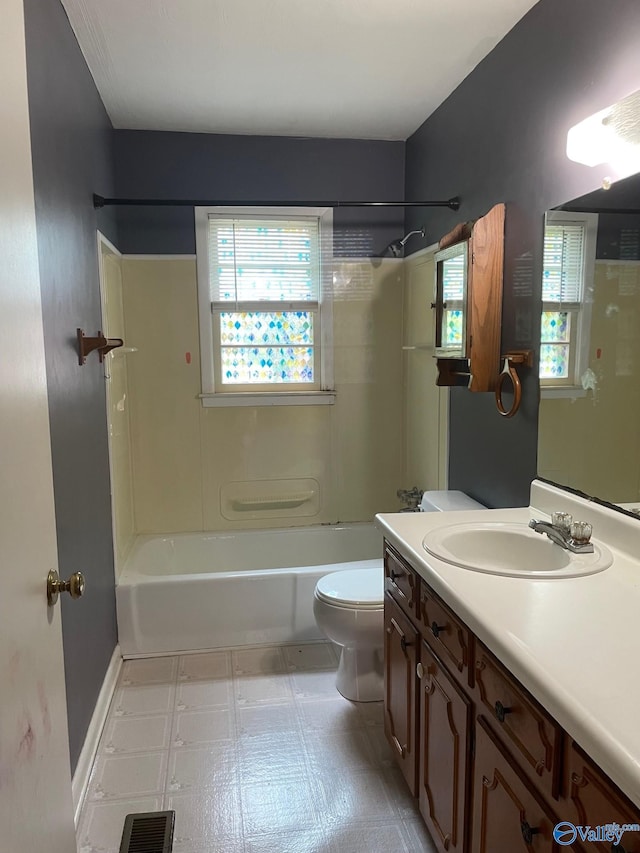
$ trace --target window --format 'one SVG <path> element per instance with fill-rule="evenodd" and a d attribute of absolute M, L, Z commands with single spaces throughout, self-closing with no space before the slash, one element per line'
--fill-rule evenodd
<path fill-rule="evenodd" d="M 325 247 L 330 247 L 331 211 L 312 209 L 233 210 L 221 208 L 196 208 L 196 226 L 203 390 L 203 405 L 235 405 L 263 403 L 332 402 L 331 389 L 331 334 L 330 292 L 325 283 Z"/>
<path fill-rule="evenodd" d="M 595 237 L 597 229 L 597 215 L 559 211 L 549 213 L 545 223 L 542 298 L 543 302 L 541 329 L 540 378 L 543 395 L 550 389 L 569 391 L 580 387 L 580 380 L 588 365 L 589 338 L 591 318 L 591 302 L 595 257 Z"/>

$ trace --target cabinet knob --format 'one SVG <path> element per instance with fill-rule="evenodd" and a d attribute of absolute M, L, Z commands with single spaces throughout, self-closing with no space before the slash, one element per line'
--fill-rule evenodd
<path fill-rule="evenodd" d="M 403 573 L 399 572 L 395 572 L 392 570 L 390 570 L 389 575 L 391 581 L 395 581 L 395 580 L 403 575 Z"/>
<path fill-rule="evenodd" d="M 499 722 L 503 723 L 507 714 L 511 713 L 512 709 L 509 707 L 505 707 L 500 701 L 496 701 L 495 706 L 495 713 L 497 718 Z"/>
<path fill-rule="evenodd" d="M 431 625 L 431 630 L 434 637 L 438 638 L 440 633 L 446 630 L 446 626 L 440 626 L 434 621 Z"/>
<path fill-rule="evenodd" d="M 540 832 L 539 828 L 532 827 L 524 820 L 521 824 L 521 830 L 522 836 L 524 840 L 527 845 L 531 845 L 534 836 Z"/>
<path fill-rule="evenodd" d="M 424 668 L 421 662 L 418 662 L 417 666 L 416 667 L 416 674 L 418 678 L 418 679 L 422 679 L 424 675 Z"/>

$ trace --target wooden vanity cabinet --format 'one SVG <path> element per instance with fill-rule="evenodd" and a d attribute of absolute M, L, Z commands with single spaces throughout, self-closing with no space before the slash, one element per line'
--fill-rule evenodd
<path fill-rule="evenodd" d="M 582 826 L 640 824 L 640 812 L 548 713 L 475 636 L 390 544 L 385 545 L 385 731 L 439 853 L 563 853 L 640 853 L 640 832 L 626 832 L 619 846 L 608 842 L 576 841 L 568 847 L 553 840 L 553 829 L 561 820 Z"/>

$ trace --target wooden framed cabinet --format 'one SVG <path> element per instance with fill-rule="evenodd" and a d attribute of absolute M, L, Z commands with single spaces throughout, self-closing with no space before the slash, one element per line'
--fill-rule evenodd
<path fill-rule="evenodd" d="M 462 224 L 439 241 L 440 251 L 436 253 L 436 283 L 434 304 L 436 329 L 436 352 L 438 372 L 437 385 L 464 385 L 474 392 L 495 391 L 500 368 L 500 360 L 504 251 L 505 204 L 497 204 L 484 216 L 474 222 Z"/>
<path fill-rule="evenodd" d="M 640 853 L 640 831 L 626 831 L 620 843 L 584 838 L 584 827 L 640 824 L 640 810 L 629 800 L 522 685 L 427 584 L 390 543 L 385 543 L 385 732 L 439 853 L 604 853 Z M 569 844 L 554 840 L 554 828 L 565 821 L 576 828 L 575 839 Z"/>

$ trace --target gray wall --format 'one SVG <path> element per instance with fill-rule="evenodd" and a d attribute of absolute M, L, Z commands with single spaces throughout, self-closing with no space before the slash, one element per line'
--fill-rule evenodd
<path fill-rule="evenodd" d="M 582 119 L 640 88 L 640 3 L 636 0 L 541 0 L 406 143 L 406 199 L 461 195 L 460 221 L 477 218 L 497 202 L 507 202 L 503 347 L 539 349 L 543 215 L 545 210 L 598 187 L 603 176 L 601 171 L 570 162 L 565 153 L 567 130 Z M 451 389 L 449 487 L 463 490 L 490 506 L 527 505 L 529 484 L 536 472 L 538 388 L 537 368 L 529 372 L 523 384 L 522 410 L 510 421 L 499 418 L 492 394 L 473 394 L 464 389 Z M 427 216 L 426 245 L 451 229 L 451 215 L 435 211 Z M 410 211 L 405 222 L 413 228 L 420 220 Z"/>
<path fill-rule="evenodd" d="M 401 200 L 404 195 L 404 142 L 223 135 L 122 130 L 115 133 L 116 192 L 119 197 L 136 198 L 215 200 L 237 202 L 292 201 L 302 203 L 310 201 Z M 195 253 L 193 208 L 121 207 L 118 211 L 121 250 L 126 253 Z M 334 210 L 334 251 L 337 256 L 366 256 L 377 253 L 403 234 L 403 209 L 371 210 L 352 208 Z"/>
<path fill-rule="evenodd" d="M 67 595 L 61 597 L 71 761 L 75 767 L 113 649 L 117 643 L 105 396 L 103 371 L 94 352 L 84 367 L 78 365 L 75 335 L 77 326 L 94 335 L 101 323 L 96 234 L 97 221 L 92 206 L 92 192 L 112 192 L 110 124 L 59 0 L 25 0 L 27 63 L 39 257 L 42 294 L 58 544 L 59 570 L 63 577 L 82 569 L 88 584 L 84 598 L 74 603 Z M 113 221 L 103 216 L 99 225 L 111 238 L 115 237 Z"/>

